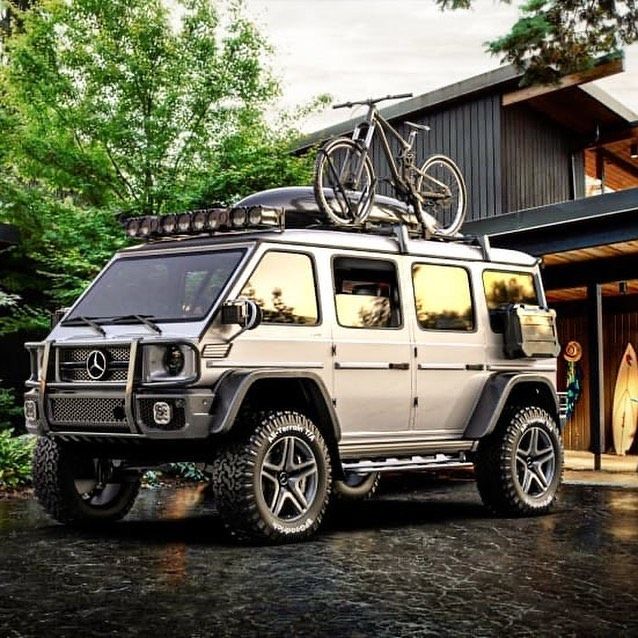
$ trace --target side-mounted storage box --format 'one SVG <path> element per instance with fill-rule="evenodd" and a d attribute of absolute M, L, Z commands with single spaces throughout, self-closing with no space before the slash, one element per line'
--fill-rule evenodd
<path fill-rule="evenodd" d="M 551 358 L 559 355 L 560 347 L 557 336 L 556 321 L 556 312 L 550 309 L 546 309 L 535 306 L 520 304 L 515 304 L 508 306 L 505 315 L 504 338 L 505 356 L 511 359 L 522 358 Z"/>

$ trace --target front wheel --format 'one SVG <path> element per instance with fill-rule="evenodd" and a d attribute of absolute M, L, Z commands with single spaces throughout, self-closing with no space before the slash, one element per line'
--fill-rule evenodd
<path fill-rule="evenodd" d="M 132 507 L 140 489 L 140 476 L 138 472 L 125 472 L 109 460 L 93 458 L 80 454 L 76 450 L 52 439 L 42 437 L 37 441 L 33 461 L 33 480 L 36 497 L 49 515 L 61 523 L 75 525 L 94 525 L 110 523 L 123 518 Z"/>
<path fill-rule="evenodd" d="M 305 415 L 292 411 L 271 411 L 253 417 L 248 438 L 230 444 L 219 452 L 213 463 L 212 474 L 212 486 L 219 513 L 226 528 L 234 537 L 241 541 L 280 542 L 298 541 L 310 536 L 318 529 L 326 510 L 331 490 L 331 469 L 328 449 L 320 431 Z"/>
<path fill-rule="evenodd" d="M 526 515 L 543 514 L 549 511 L 554 503 L 562 479 L 563 459 L 563 449 L 560 434 L 555 421 L 547 411 L 537 406 L 518 406 L 511 409 L 501 420 L 495 432 L 480 442 L 475 461 L 475 466 L 478 490 L 485 505 L 493 512 L 499 515 Z"/>
<path fill-rule="evenodd" d="M 431 233 L 448 236 L 456 234 L 464 222 L 467 206 L 467 189 L 461 172 L 457 165 L 449 158 L 443 155 L 434 155 L 427 159 L 421 167 L 416 184 L 416 189 L 419 201 L 419 213 L 423 224 Z"/>
<path fill-rule="evenodd" d="M 367 152 L 349 138 L 338 138 L 329 142 L 319 150 L 315 164 L 314 185 L 315 198 L 321 210 L 335 223 L 339 225 L 361 224 L 366 220 L 374 199 L 376 181 L 372 164 Z"/>

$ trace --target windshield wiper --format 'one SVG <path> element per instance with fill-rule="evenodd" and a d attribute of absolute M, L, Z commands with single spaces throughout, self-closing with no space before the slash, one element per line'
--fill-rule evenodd
<path fill-rule="evenodd" d="M 77 317 L 63 321 L 62 320 L 62 324 L 67 325 L 87 325 L 103 336 L 106 336 L 105 330 L 94 320 L 98 318 L 81 316 L 77 316 Z"/>
<path fill-rule="evenodd" d="M 162 335 L 162 330 L 152 319 L 152 315 L 144 315 L 133 314 L 110 318 L 110 323 L 129 323 L 134 320 L 145 325 L 157 333 Z"/>

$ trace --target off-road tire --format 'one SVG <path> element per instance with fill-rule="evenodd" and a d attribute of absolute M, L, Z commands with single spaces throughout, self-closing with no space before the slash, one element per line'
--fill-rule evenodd
<path fill-rule="evenodd" d="M 68 446 L 49 438 L 39 437 L 35 448 L 33 460 L 33 480 L 35 495 L 47 513 L 58 522 L 69 525 L 88 526 L 112 523 L 124 517 L 131 510 L 139 491 L 141 482 L 139 477 L 130 477 L 121 483 L 121 488 L 111 501 L 98 507 L 84 501 L 75 486 L 78 468 L 84 460 Z"/>
<path fill-rule="evenodd" d="M 361 481 L 353 485 L 351 480 L 335 480 L 333 486 L 333 493 L 335 500 L 344 503 L 371 499 L 377 491 L 381 478 L 381 473 L 377 472 L 373 472 L 366 475 L 361 475 Z"/>
<path fill-rule="evenodd" d="M 493 514 L 504 516 L 520 516 L 539 515 L 547 513 L 556 502 L 556 495 L 562 479 L 563 459 L 563 449 L 559 430 L 553 417 L 543 408 L 535 406 L 512 406 L 501 418 L 494 432 L 480 442 L 474 462 L 478 490 L 483 502 Z M 524 440 L 529 441 L 535 431 L 537 439 L 542 439 L 548 453 L 553 447 L 554 461 L 551 476 L 547 478 L 547 487 L 543 490 L 536 479 L 537 494 L 524 490 L 525 480 L 520 479 L 521 470 L 527 478 L 528 471 L 522 459 L 525 455 L 520 447 Z M 540 459 L 542 455 L 538 454 L 536 458 Z"/>
<path fill-rule="evenodd" d="M 311 420 L 299 412 L 275 410 L 242 418 L 250 424 L 242 423 L 240 428 L 249 433 L 240 440 L 230 443 L 217 454 L 212 465 L 211 485 L 219 514 L 226 529 L 236 541 L 251 543 L 279 543 L 300 541 L 312 536 L 320 526 L 328 505 L 332 487 L 330 457 L 327 446 L 321 433 Z M 307 510 L 300 519 L 290 522 L 276 516 L 267 504 L 262 485 L 262 470 L 266 457 L 278 442 L 289 437 L 295 437 L 312 452 L 316 463 L 316 492 Z"/>

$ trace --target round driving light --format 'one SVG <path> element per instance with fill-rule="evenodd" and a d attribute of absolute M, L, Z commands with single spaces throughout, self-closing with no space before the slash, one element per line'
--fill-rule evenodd
<path fill-rule="evenodd" d="M 199 211 L 195 212 L 192 218 L 192 229 L 197 232 L 201 232 L 205 229 L 207 222 L 207 213 L 203 209 Z"/>
<path fill-rule="evenodd" d="M 180 233 L 186 233 L 190 232 L 192 219 L 190 214 L 184 213 L 178 216 L 177 227 Z"/>
<path fill-rule="evenodd" d="M 126 232 L 129 237 L 135 237 L 138 235 L 140 228 L 140 218 L 131 218 L 126 223 Z"/>
<path fill-rule="evenodd" d="M 139 235 L 143 237 L 148 237 L 152 234 L 157 232 L 159 225 L 158 219 L 155 217 L 148 216 L 143 218 L 140 224 L 139 229 Z"/>
<path fill-rule="evenodd" d="M 262 212 L 261 207 L 256 206 L 249 209 L 248 222 L 250 226 L 256 226 L 260 224 L 262 220 Z"/>
<path fill-rule="evenodd" d="M 174 345 L 167 348 L 163 360 L 163 364 L 166 371 L 170 376 L 178 376 L 183 371 L 185 364 L 185 358 L 183 352 L 179 346 Z"/>
<path fill-rule="evenodd" d="M 175 230 L 177 221 L 176 216 L 172 214 L 169 214 L 162 217 L 161 222 L 161 226 L 163 234 L 172 234 Z"/>
<path fill-rule="evenodd" d="M 239 207 L 231 210 L 231 222 L 233 227 L 237 228 L 245 226 L 247 218 L 246 208 Z"/>
<path fill-rule="evenodd" d="M 220 209 L 213 209 L 208 211 L 206 224 L 208 229 L 212 231 L 217 230 L 220 226 Z"/>

